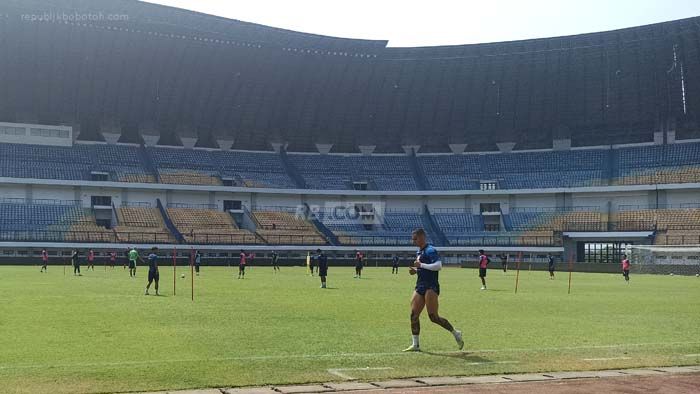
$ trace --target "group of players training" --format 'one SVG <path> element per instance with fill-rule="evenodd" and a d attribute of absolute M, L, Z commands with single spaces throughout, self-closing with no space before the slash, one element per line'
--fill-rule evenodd
<path fill-rule="evenodd" d="M 413 295 L 411 300 L 410 321 L 412 336 L 412 345 L 403 351 L 411 352 L 420 351 L 420 316 L 424 309 L 427 311 L 430 321 L 444 328 L 452 334 L 460 351 L 464 346 L 461 331 L 456 329 L 447 319 L 439 315 L 439 297 L 440 293 L 439 272 L 442 268 L 442 262 L 438 253 L 434 246 L 428 243 L 426 233 L 421 227 L 412 231 L 411 238 L 413 245 L 417 247 L 416 257 L 409 268 L 409 274 L 417 276 Z M 312 275 L 316 266 L 322 289 L 327 287 L 328 259 L 321 249 L 317 249 L 316 253 L 307 255 L 307 267 Z M 155 291 L 157 296 L 159 279 L 157 247 L 152 247 L 147 257 L 149 270 L 145 295 L 149 295 L 150 286 L 155 282 Z M 490 259 L 483 250 L 479 250 L 479 274 L 482 284 L 481 290 L 486 290 L 486 274 Z M 130 277 L 136 277 L 136 260 L 144 262 L 135 248 L 130 248 L 127 253 L 129 263 Z M 254 258 L 254 254 L 247 254 L 242 249 L 239 256 L 238 280 L 244 278 L 246 265 Z M 362 270 L 364 266 L 364 255 L 357 250 L 355 260 L 355 278 L 361 278 Z M 80 254 L 78 250 L 73 250 L 71 260 L 74 270 L 74 275 L 80 275 Z M 626 255 L 623 255 L 622 268 L 625 281 L 629 284 L 629 275 L 630 263 Z M 199 274 L 202 254 L 197 250 L 192 257 L 197 276 Z M 273 251 L 271 258 L 274 273 L 279 272 L 279 255 Z M 555 261 L 550 253 L 548 260 L 550 279 L 554 279 Z M 48 253 L 43 249 L 41 272 L 46 272 L 48 264 Z M 400 259 L 395 255 L 392 260 L 392 274 L 398 273 Z M 88 268 L 94 270 L 94 253 L 91 249 L 88 253 Z M 503 271 L 507 272 L 507 255 L 500 255 Z M 116 259 L 116 252 L 109 252 L 112 269 Z"/>

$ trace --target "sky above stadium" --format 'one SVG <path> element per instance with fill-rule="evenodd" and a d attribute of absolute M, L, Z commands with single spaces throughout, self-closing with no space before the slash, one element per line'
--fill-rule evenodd
<path fill-rule="evenodd" d="M 239 20 L 310 33 L 350 38 L 376 39 L 389 40 L 389 46 L 426 46 L 494 42 L 577 34 L 624 28 L 700 15 L 700 0 L 491 0 L 487 1 L 451 0 L 418 1 L 414 0 L 355 0 L 351 1 L 325 0 L 148 0 L 151 2 Z"/>

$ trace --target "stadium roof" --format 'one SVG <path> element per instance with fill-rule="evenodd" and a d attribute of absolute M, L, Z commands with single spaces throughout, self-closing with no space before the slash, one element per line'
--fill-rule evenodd
<path fill-rule="evenodd" d="M 234 149 L 270 149 L 271 143 L 286 143 L 290 151 L 316 151 L 316 144 L 333 144 L 332 152 L 357 152 L 360 145 L 377 145 L 376 152 L 401 152 L 401 145 L 421 145 L 421 152 L 448 152 L 448 144 L 467 144 L 470 151 L 496 150 L 496 143 L 515 142 L 516 149 L 551 148 L 553 139 L 570 138 L 574 146 L 651 141 L 655 131 L 676 131 L 678 138 L 700 137 L 697 120 L 700 99 L 700 19 L 692 18 L 607 32 L 497 43 L 409 48 L 386 48 L 387 41 L 349 39 L 302 33 L 141 2 L 125 0 L 4 0 L 0 5 L 0 52 L 6 61 L 0 69 L 0 121 L 74 125 L 82 139 L 102 139 L 101 132 L 119 130 L 125 142 L 139 142 L 142 134 L 159 133 L 161 144 L 179 144 L 179 136 L 196 136 L 199 146 L 214 146 L 221 135 L 235 140 Z"/>

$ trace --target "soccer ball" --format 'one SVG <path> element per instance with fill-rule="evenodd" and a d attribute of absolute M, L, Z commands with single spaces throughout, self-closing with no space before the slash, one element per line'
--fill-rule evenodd
<path fill-rule="evenodd" d="M 185 274 L 182 274 L 181 277 L 183 280 L 185 278 Z"/>
<path fill-rule="evenodd" d="M 671 273 L 668 275 L 672 276 L 675 274 Z"/>
<path fill-rule="evenodd" d="M 700 273 L 699 273 L 694 276 L 699 277 L 700 277 Z"/>

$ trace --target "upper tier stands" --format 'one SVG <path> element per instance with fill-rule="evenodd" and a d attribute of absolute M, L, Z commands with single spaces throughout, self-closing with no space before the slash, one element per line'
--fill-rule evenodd
<path fill-rule="evenodd" d="M 481 181 L 495 182 L 499 189 L 528 189 L 640 184 L 700 182 L 700 143 L 680 143 L 669 145 L 630 147 L 610 150 L 602 149 L 447 155 L 443 154 L 421 154 L 416 157 L 417 171 L 407 155 L 328 155 L 289 153 L 285 162 L 280 154 L 271 152 L 251 152 L 153 147 L 146 148 L 128 145 L 82 144 L 67 147 L 1 143 L 0 148 L 0 176 L 11 177 L 74 180 L 92 180 L 91 172 L 106 173 L 110 181 L 151 182 L 202 185 L 222 185 L 225 180 L 230 180 L 234 186 L 280 188 L 295 188 L 300 177 L 309 189 L 354 189 L 353 182 L 366 182 L 369 190 L 418 190 L 418 177 L 425 176 L 428 188 L 435 190 L 479 190 Z"/>
<path fill-rule="evenodd" d="M 700 143 L 684 143 L 680 144 L 649 146 L 619 149 L 616 156 L 617 166 L 620 170 L 618 177 L 613 180 L 615 184 L 629 185 L 634 184 L 677 183 L 700 182 Z"/>
<path fill-rule="evenodd" d="M 215 162 L 220 169 L 221 176 L 234 179 L 239 182 L 242 186 L 251 187 L 280 188 L 292 188 L 296 187 L 286 170 L 279 154 L 268 152 L 217 151 L 211 153 Z"/>
<path fill-rule="evenodd" d="M 370 190 L 417 190 L 416 181 L 410 170 L 407 156 L 403 155 L 381 156 L 365 156 L 353 155 L 349 156 L 304 154 L 288 154 L 291 163 L 304 179 L 308 187 L 312 189 L 353 189 L 353 182 L 367 182 Z"/>
<path fill-rule="evenodd" d="M 606 184 L 605 176 L 607 150 L 578 150 L 574 151 L 554 151 L 499 154 L 432 155 L 419 155 L 418 160 L 432 190 L 479 190 L 480 180 L 497 181 L 499 189 L 546 188 L 559 187 L 602 186 Z"/>

